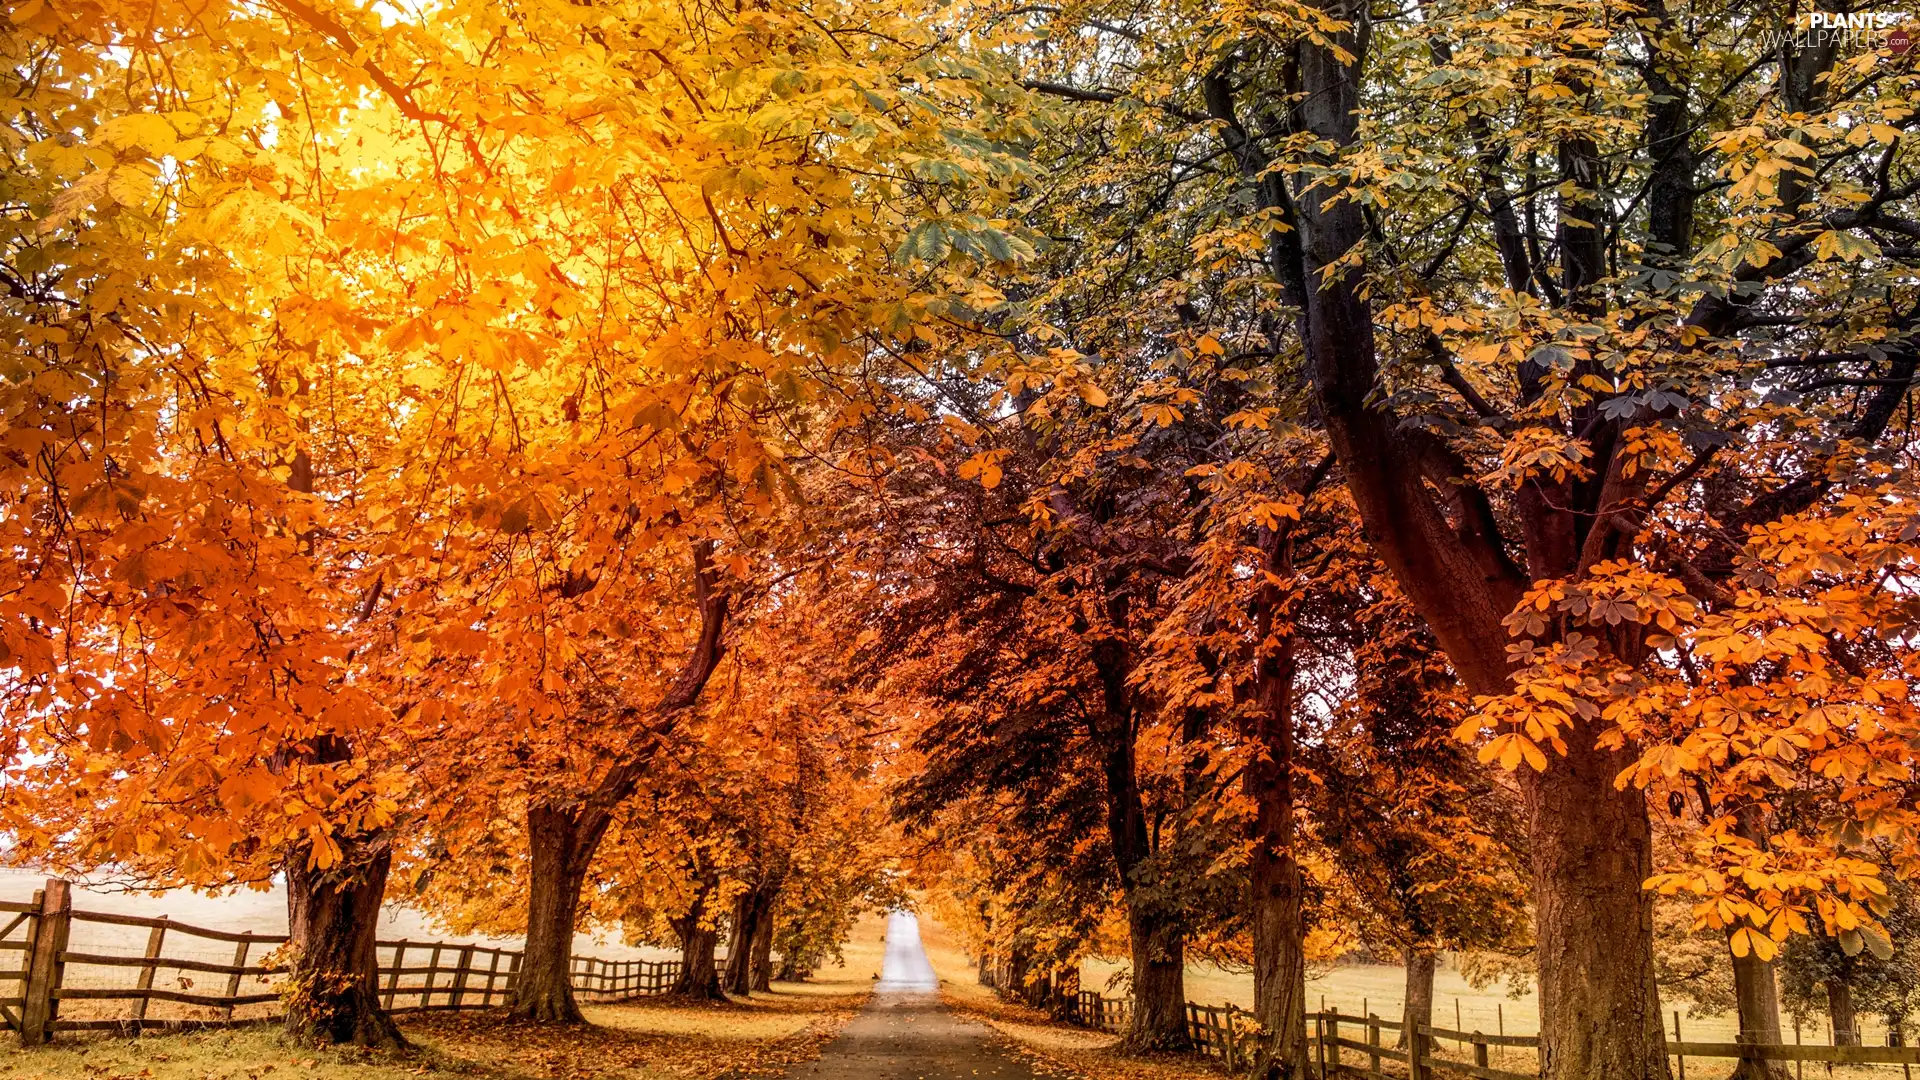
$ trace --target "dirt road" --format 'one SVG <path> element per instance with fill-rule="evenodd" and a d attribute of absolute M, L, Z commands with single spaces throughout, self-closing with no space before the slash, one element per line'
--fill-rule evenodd
<path fill-rule="evenodd" d="M 988 1027 L 954 1017 L 939 1000 L 937 980 L 921 944 L 917 920 L 909 913 L 895 913 L 890 917 L 882 972 L 871 1001 L 815 1061 L 797 1067 L 787 1074 L 788 1080 L 1036 1080 L 1036 1076 L 1025 1064 L 993 1044 Z"/>

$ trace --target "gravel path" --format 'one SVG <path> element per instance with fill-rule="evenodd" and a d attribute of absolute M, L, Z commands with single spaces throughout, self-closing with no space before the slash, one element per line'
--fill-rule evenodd
<path fill-rule="evenodd" d="M 787 1074 L 788 1080 L 1030 1080 L 1037 1076 L 1023 1063 L 993 1044 L 987 1027 L 954 1017 L 940 1001 L 937 980 L 923 949 L 915 916 L 902 912 L 890 915 L 882 973 L 871 1001 L 825 1049 L 819 1059 L 796 1067 Z"/>

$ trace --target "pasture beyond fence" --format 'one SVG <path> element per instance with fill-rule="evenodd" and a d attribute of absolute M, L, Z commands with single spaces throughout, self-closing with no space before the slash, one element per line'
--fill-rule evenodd
<path fill-rule="evenodd" d="M 57 1031 L 104 1031 L 122 1033 L 258 1023 L 277 1019 L 280 994 L 270 980 L 286 971 L 273 957 L 287 936 L 221 931 L 168 920 L 75 909 L 68 882 L 50 878 L 29 902 L 0 902 L 0 1019 L 26 1046 L 45 1042 Z M 466 943 L 377 941 L 377 976 L 383 1006 L 393 1013 L 490 1008 L 508 1003 L 522 958 L 520 951 Z M 571 982 L 585 1002 L 612 1003 L 668 992 L 678 977 L 678 961 L 613 960 L 573 956 Z M 145 948 L 137 955 L 75 939 L 75 927 L 146 928 Z M 231 956 L 227 961 L 178 955 L 182 951 Z M 106 977 L 77 978 L 79 970 L 107 972 Z M 74 1015 L 111 1010 L 121 1015 Z"/>
<path fill-rule="evenodd" d="M 1477 1080 L 1537 1080 L 1539 1069 L 1539 1037 L 1461 1031 L 1424 1024 L 1418 1025 L 1410 1046 L 1400 1046 L 1401 1021 L 1322 1010 L 1306 1014 L 1310 1065 L 1321 1080 L 1345 1076 L 1382 1080 L 1434 1080 L 1436 1075 L 1473 1077 Z M 1676 1080 L 1686 1079 L 1688 1058 L 1790 1062 L 1798 1078 L 1804 1076 L 1804 1065 L 1898 1065 L 1905 1080 L 1920 1063 L 1920 1047 L 1686 1042 L 1675 1038 L 1666 1047 L 1676 1066 Z M 1189 1002 L 1186 1007 L 1189 1038 L 1198 1052 L 1222 1060 L 1231 1072 L 1252 1068 L 1259 1027 L 1249 1012 L 1232 1006 L 1208 1006 Z M 1119 1033 L 1131 1022 L 1132 1001 L 1083 990 L 1072 998 L 1071 1019 L 1083 1026 Z M 1724 1069 L 1706 1075 L 1724 1075 Z"/>

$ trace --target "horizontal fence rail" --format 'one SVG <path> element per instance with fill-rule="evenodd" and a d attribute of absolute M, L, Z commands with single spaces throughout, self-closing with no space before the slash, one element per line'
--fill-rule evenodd
<path fill-rule="evenodd" d="M 133 916 L 73 909 L 69 883 L 51 878 L 29 903 L 0 902 L 0 1019 L 26 1046 L 45 1042 L 57 1031 L 108 1031 L 126 1034 L 262 1023 L 279 1018 L 281 997 L 275 978 L 286 971 L 274 955 L 288 937 L 200 927 L 161 917 Z M 383 1007 L 396 1014 L 498 1007 L 508 1003 L 524 956 L 521 951 L 468 943 L 383 941 L 376 942 L 376 985 Z M 614 960 L 573 956 L 570 977 L 577 994 L 589 1003 L 615 1003 L 669 992 L 678 980 L 679 961 Z M 71 948 L 75 924 L 147 930 L 144 949 L 137 954 L 111 951 L 102 945 Z M 74 1016 L 80 1003 L 111 1003 L 124 1014 L 113 1016 Z M 154 1002 L 178 1007 L 171 1016 L 150 1016 Z"/>
<path fill-rule="evenodd" d="M 1382 1046 L 1381 1031 L 1398 1032 L 1405 1025 L 1372 1016 L 1363 1017 L 1334 1010 L 1307 1014 L 1311 1026 L 1310 1049 L 1322 1079 L 1340 1076 L 1387 1077 L 1380 1064 L 1383 1059 L 1407 1065 L 1394 1073 L 1416 1080 L 1431 1080 L 1436 1074 L 1466 1076 L 1482 1080 L 1538 1080 L 1541 1042 L 1537 1036 L 1495 1035 L 1419 1024 L 1405 1052 Z M 1920 1061 L 1920 1048 L 1903 1046 L 1807 1045 L 1690 1042 L 1671 1038 L 1666 1044 L 1667 1053 L 1678 1060 L 1677 1078 L 1685 1078 L 1687 1058 L 1835 1065 L 1900 1065 L 1907 1076 Z M 1494 1065 L 1495 1050 L 1522 1050 L 1529 1067 L 1524 1071 Z M 1348 1050 L 1368 1059 L 1364 1065 L 1346 1060 Z M 1365 1041 L 1344 1035 L 1346 1031 L 1366 1034 Z"/>

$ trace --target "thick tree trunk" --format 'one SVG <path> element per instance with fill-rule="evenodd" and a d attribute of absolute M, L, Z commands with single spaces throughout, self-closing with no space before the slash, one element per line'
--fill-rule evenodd
<path fill-rule="evenodd" d="M 1398 1044 L 1402 1049 L 1410 1045 L 1411 1035 L 1419 1025 L 1431 1025 L 1437 954 L 1429 949 L 1410 947 L 1404 951 L 1405 987 L 1402 1027 Z"/>
<path fill-rule="evenodd" d="M 1128 909 L 1132 968 L 1133 1007 L 1131 1025 L 1124 1041 L 1129 1051 L 1186 1050 L 1190 1045 L 1185 1013 L 1184 974 L 1184 934 L 1167 931 L 1165 921 L 1134 897 L 1129 897 Z"/>
<path fill-rule="evenodd" d="M 1732 955 L 1739 1032 L 1737 1042 L 1758 1045 L 1783 1045 L 1774 965 L 1749 951 L 1746 956 Z M 1791 1074 L 1784 1063 L 1742 1058 L 1731 1074 L 1732 1080 L 1788 1080 Z"/>
<path fill-rule="evenodd" d="M 1850 986 L 1843 978 L 1831 977 L 1826 982 L 1830 1020 L 1832 1027 L 1832 1044 L 1836 1046 L 1849 1046 L 1858 1045 L 1857 1030 L 1857 1020 Z"/>
<path fill-rule="evenodd" d="M 1249 871 L 1249 896 L 1254 966 L 1254 1015 L 1263 1030 L 1255 1063 L 1256 1075 L 1267 1080 L 1297 1080 L 1306 1076 L 1305 970 L 1301 872 L 1294 855 L 1293 792 L 1291 769 L 1294 748 L 1293 696 L 1296 668 L 1293 638 L 1287 636 L 1273 655 L 1261 659 L 1256 674 L 1257 709 L 1253 739 L 1255 754 L 1244 775 L 1245 790 L 1255 806 L 1253 846 Z M 1262 638 L 1267 637 L 1278 597 L 1267 596 L 1260 617 Z"/>
<path fill-rule="evenodd" d="M 599 835 L 586 836 L 572 812 L 536 803 L 527 809 L 527 822 L 531 854 L 528 924 L 522 966 L 515 980 L 511 1015 L 516 1019 L 545 1023 L 584 1023 L 571 984 L 572 949 L 580 891 Z"/>
<path fill-rule="evenodd" d="M 677 995 L 704 1000 L 724 1000 L 716 957 L 719 933 L 709 918 L 709 904 L 718 885 L 717 878 L 704 876 L 699 879 L 694 898 L 686 914 L 674 920 L 674 928 L 681 945 L 681 968 L 671 993 Z"/>
<path fill-rule="evenodd" d="M 406 1045 L 398 1029 L 382 1008 L 378 995 L 376 940 L 378 917 L 391 862 L 390 851 L 382 839 L 370 846 L 351 840 L 342 843 L 345 859 L 327 871 L 310 867 L 307 847 L 295 848 L 286 864 L 291 965 L 285 1024 L 287 1034 L 303 1043 L 397 1048 Z"/>
<path fill-rule="evenodd" d="M 773 972 L 772 952 L 778 908 L 778 893 L 767 901 L 757 918 L 752 943 L 752 962 L 751 989 L 756 992 L 770 992 Z"/>
<path fill-rule="evenodd" d="M 682 955 L 682 966 L 672 991 L 674 994 L 704 1000 L 725 1000 L 716 959 L 719 934 L 716 928 L 702 925 L 697 918 L 681 920 L 680 935 Z"/>
<path fill-rule="evenodd" d="M 732 917 L 732 930 L 729 938 L 728 955 L 722 981 L 726 991 L 732 995 L 747 996 L 751 993 L 751 962 L 755 915 L 754 891 L 750 889 L 736 896 Z"/>
<path fill-rule="evenodd" d="M 1617 790 L 1614 780 L 1629 760 L 1625 754 L 1595 749 L 1591 730 L 1576 728 L 1568 733 L 1569 756 L 1552 759 L 1545 773 L 1522 770 L 1520 777 L 1530 825 L 1538 943 L 1537 956 L 1545 1080 L 1664 1080 L 1670 1074 L 1652 959 L 1653 903 L 1642 884 L 1651 873 L 1651 828 L 1640 789 Z"/>
<path fill-rule="evenodd" d="M 733 914 L 733 930 L 729 944 L 729 953 L 723 981 L 728 992 L 745 997 L 755 989 L 767 990 L 766 980 L 770 979 L 770 964 L 773 924 L 780 886 L 778 881 L 765 880 L 737 897 Z"/>

